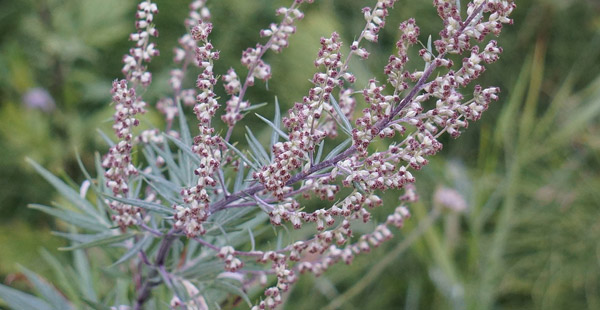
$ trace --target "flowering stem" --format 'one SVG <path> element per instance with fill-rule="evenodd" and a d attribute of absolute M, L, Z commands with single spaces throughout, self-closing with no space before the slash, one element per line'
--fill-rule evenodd
<path fill-rule="evenodd" d="M 165 237 L 162 241 L 153 266 L 155 267 L 146 278 L 144 283 L 138 292 L 134 309 L 137 310 L 143 310 L 143 304 L 149 299 L 151 295 L 151 291 L 153 287 L 161 283 L 159 282 L 155 282 L 150 280 L 159 275 L 160 268 L 164 266 L 165 261 L 170 248 L 173 242 L 177 238 L 174 233 L 177 232 L 173 229 L 167 233 Z"/>
<path fill-rule="evenodd" d="M 421 77 L 414 86 L 409 93 L 392 111 L 389 117 L 378 122 L 375 127 L 378 133 L 389 125 L 393 120 L 414 98 L 423 88 L 426 85 L 427 81 L 437 66 L 434 60 L 423 73 Z M 309 169 L 298 173 L 290 178 L 286 183 L 288 186 L 306 178 L 316 172 L 332 167 L 339 162 L 351 156 L 357 151 L 356 147 L 353 145 L 343 152 L 330 159 L 313 166 Z M 209 210 L 212 213 L 229 208 L 229 204 L 243 197 L 252 196 L 256 193 L 264 189 L 264 185 L 258 184 L 230 195 L 212 204 Z M 461 34 L 467 26 L 483 9 L 487 2 L 487 0 L 474 10 L 474 11 L 463 23 L 457 34 Z M 444 58 L 445 52 L 435 57 L 438 59 Z"/>
<path fill-rule="evenodd" d="M 235 109 L 235 113 L 239 113 L 240 105 L 242 103 L 248 87 L 252 85 L 253 81 L 252 77 L 257 66 L 264 55 L 269 49 L 272 45 L 277 36 L 273 34 L 265 45 L 261 47 L 261 50 L 256 60 L 251 65 L 248 71 L 246 78 L 242 87 L 238 95 L 238 101 L 237 105 Z M 294 1 L 294 2 L 288 11 L 284 14 L 283 21 L 285 21 L 292 10 L 296 9 L 299 6 L 298 1 Z M 229 127 L 224 140 L 228 142 L 233 132 L 234 126 L 235 125 L 229 126 Z"/>
<path fill-rule="evenodd" d="M 441 208 L 437 205 L 425 219 L 421 221 L 417 227 L 388 254 L 374 266 L 370 270 L 361 280 L 357 282 L 349 289 L 331 301 L 324 309 L 329 310 L 340 308 L 343 304 L 351 299 L 366 288 L 373 283 L 388 266 L 397 260 L 398 256 L 402 254 L 406 250 L 425 233 L 429 230 L 429 229 L 437 220 L 441 214 Z"/>

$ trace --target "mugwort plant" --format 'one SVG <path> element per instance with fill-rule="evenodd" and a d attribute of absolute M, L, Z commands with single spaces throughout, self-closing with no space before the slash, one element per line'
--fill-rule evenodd
<path fill-rule="evenodd" d="M 262 58 L 268 52 L 282 53 L 303 16 L 302 8 L 313 0 L 293 0 L 290 6 L 276 10 L 280 22 L 260 31 L 262 42 L 242 52 L 241 62 L 247 71 L 214 72 L 220 48 L 210 43 L 213 26 L 207 0 L 194 0 L 185 23 L 188 30 L 174 50 L 175 69 L 170 72 L 170 93 L 153 105 L 144 101 L 142 94 L 153 82 L 147 64 L 160 53 L 152 39 L 159 34 L 153 22 L 159 11 L 152 1 L 142 1 L 137 8 L 133 46 L 123 58 L 123 79 L 114 81 L 112 89 L 116 142 L 105 136 L 111 148 L 97 163 L 98 177 L 87 180 L 78 193 L 34 163 L 36 167 L 76 208 L 34 206 L 80 228 L 63 235 L 72 241 L 71 251 L 98 246 L 115 258 L 112 266 L 127 283 L 116 288 L 126 291 L 102 297 L 87 289 L 83 294 L 86 306 L 107 305 L 117 309 L 154 309 L 169 306 L 173 309 L 210 309 L 222 307 L 230 294 L 238 295 L 253 309 L 274 309 L 283 303 L 283 296 L 304 272 L 319 275 L 338 262 L 351 263 L 353 258 L 389 240 L 410 216 L 410 202 L 417 200 L 412 171 L 421 169 L 443 147 L 439 139 L 445 132 L 456 139 L 469 122 L 478 120 L 491 103 L 498 99 L 499 88 L 471 84 L 485 71 L 485 65 L 496 62 L 503 49 L 487 37 L 499 35 L 516 5 L 510 0 L 472 0 L 463 10 L 457 0 L 433 0 L 433 4 L 444 24 L 438 39 L 421 44 L 423 36 L 414 18 L 400 23 L 396 50 L 383 69 L 385 80 L 358 81 L 348 63 L 352 58 L 369 59 L 366 41 L 376 43 L 396 0 L 380 0 L 362 10 L 365 26 L 343 55 L 341 37 L 335 32 L 321 39 L 314 63 L 317 71 L 311 78 L 312 87 L 283 114 L 276 99 L 265 107 L 276 111 L 273 119 L 250 113 L 258 107 L 246 97 L 249 88 L 272 77 L 270 65 Z M 272 132 L 268 148 L 247 128 L 245 141 L 231 140 L 243 117 L 255 117 Z M 136 132 L 142 113 L 154 107 L 165 116 L 166 128 Z M 73 309 L 75 301 L 65 299 L 62 294 L 54 294 L 52 300 L 38 302 Z M 401 189 L 400 203 L 382 201 L 382 192 Z M 385 208 L 389 216 L 378 223 L 371 215 L 373 208 Z M 415 54 L 422 70 L 408 70 L 410 50 Z M 353 226 L 374 221 L 370 233 L 356 233 Z M 188 128 L 185 116 L 189 109 L 194 112 L 197 127 Z M 184 88 L 190 72 L 196 76 L 194 88 Z M 246 295 L 258 288 L 264 291 L 255 301 Z M 321 201 L 316 209 L 306 202 L 315 197 Z M 227 96 L 221 99 L 214 91 L 223 86 Z M 226 130 L 216 131 L 214 125 L 220 122 Z M 293 228 L 303 233 L 282 235 Z M 344 143 L 330 145 L 345 136 Z M 272 238 L 270 226 L 279 234 Z"/>

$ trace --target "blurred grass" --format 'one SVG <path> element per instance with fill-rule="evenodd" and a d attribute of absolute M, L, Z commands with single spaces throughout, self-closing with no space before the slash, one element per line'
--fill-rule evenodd
<path fill-rule="evenodd" d="M 505 51 L 498 63 L 491 65 L 478 83 L 502 87 L 501 99 L 458 140 L 445 139 L 445 150 L 417 175 L 417 188 L 422 200 L 411 207 L 414 216 L 396 238 L 370 254 L 357 257 L 352 266 L 337 266 L 319 278 L 304 276 L 288 296 L 287 309 L 367 309 L 600 309 L 600 208 L 600 122 L 600 4 L 593 0 L 518 0 L 514 26 L 507 26 L 499 40 Z M 29 0 L 0 2 L 0 150 L 0 221 L 5 232 L 0 240 L 0 279 L 16 271 L 15 262 L 41 273 L 48 272 L 33 259 L 41 245 L 53 251 L 61 242 L 47 233 L 55 225 L 39 214 L 26 211 L 25 205 L 30 202 L 45 203 L 56 198 L 50 187 L 24 165 L 23 158 L 28 155 L 52 170 L 82 180 L 74 155 L 77 148 L 88 168 L 93 160 L 93 150 L 106 149 L 94 130 L 99 127 L 110 132 L 109 82 L 120 76 L 120 57 L 130 47 L 125 37 L 132 29 L 134 1 L 113 1 L 107 6 L 103 0 Z M 366 2 L 324 0 L 308 7 L 305 20 L 298 25 L 298 32 L 282 55 L 268 54 L 267 61 L 273 65 L 273 77 L 266 90 L 261 82 L 248 93 L 253 103 L 272 99 L 277 93 L 284 110 L 304 95 L 314 70 L 311 64 L 318 49 L 318 38 L 337 30 L 347 44 L 362 27 L 360 9 Z M 230 65 L 244 73 L 239 64 L 240 52 L 258 40 L 258 30 L 274 20 L 274 9 L 289 1 L 247 1 L 225 0 L 211 3 L 215 26 L 213 43 L 222 52 L 216 70 L 224 73 Z M 434 39 L 441 25 L 429 1 L 398 2 L 381 37 L 381 47 L 373 47 L 370 62 L 352 62 L 353 70 L 363 82 L 374 76 L 382 80 L 381 71 L 397 37 L 395 24 L 414 15 L 424 35 L 431 33 Z M 167 87 L 170 51 L 182 31 L 187 2 L 162 0 L 156 21 L 161 33 L 158 43 L 162 55 L 152 63 L 156 81 L 145 97 L 152 103 Z M 432 194 L 439 185 L 457 189 L 469 203 L 469 212 L 458 214 L 446 211 L 432 218 Z M 47 113 L 22 107 L 22 95 L 33 86 L 47 89 L 56 102 L 57 109 Z M 448 232 L 453 217 L 459 220 L 458 231 Z M 272 112 L 268 106 L 259 112 L 269 118 Z M 249 116 L 242 125 L 257 124 Z M 148 121 L 160 126 L 155 116 Z M 389 193 L 390 208 L 396 203 Z M 428 218 L 433 226 L 421 225 Z"/>

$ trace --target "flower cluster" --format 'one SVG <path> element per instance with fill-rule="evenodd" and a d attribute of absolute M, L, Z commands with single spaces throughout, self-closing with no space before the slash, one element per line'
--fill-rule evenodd
<path fill-rule="evenodd" d="M 157 110 L 164 115 L 167 122 L 167 128 L 171 127 L 173 119 L 178 115 L 178 108 L 176 102 L 180 102 L 185 106 L 193 106 L 196 101 L 196 91 L 194 88 L 182 89 L 183 80 L 190 64 L 200 68 L 201 64 L 196 57 L 196 49 L 197 43 L 189 32 L 178 39 L 179 46 L 173 49 L 174 56 L 173 61 L 181 66 L 181 68 L 171 69 L 169 83 L 173 91 L 174 97 L 166 97 L 161 99 L 157 104 Z M 195 0 L 189 6 L 188 18 L 185 20 L 185 24 L 190 30 L 202 21 L 209 21 L 211 16 L 210 12 L 206 6 L 206 0 Z"/>
<path fill-rule="evenodd" d="M 467 13 L 472 19 L 463 21 L 460 16 L 460 12 L 456 1 L 450 0 L 435 0 L 434 4 L 437 8 L 438 13 L 444 22 L 444 28 L 440 33 L 441 39 L 434 42 L 437 50 L 440 54 L 449 53 L 461 54 L 470 47 L 470 37 L 479 41 L 483 41 L 488 33 L 492 33 L 496 35 L 500 34 L 503 24 L 511 24 L 512 20 L 508 17 L 516 6 L 513 1 L 501 0 L 476 0 L 468 3 Z M 484 14 L 479 13 L 490 13 L 487 22 L 484 18 Z"/>
<path fill-rule="evenodd" d="M 321 117 L 326 113 L 334 113 L 333 107 L 329 104 L 330 96 L 336 86 L 340 86 L 343 80 L 339 76 L 338 69 L 342 66 L 339 37 L 338 33 L 333 33 L 331 38 L 321 38 L 321 46 L 315 66 L 325 66 L 325 72 L 316 73 L 313 77 L 312 82 L 315 86 L 309 91 L 309 95 L 303 98 L 303 103 L 296 103 L 289 112 L 289 116 L 285 117 L 283 122 L 289 131 L 289 141 L 276 143 L 273 147 L 274 161 L 271 165 L 263 167 L 262 171 L 255 173 L 254 178 L 263 184 L 267 190 L 280 199 L 282 199 L 285 193 L 290 190 L 286 186 L 294 171 L 310 162 L 311 155 L 316 145 L 330 133 L 324 130 L 319 125 Z"/>
<path fill-rule="evenodd" d="M 230 128 L 226 138 L 228 140 L 234 126 L 242 117 L 240 112 L 249 107 L 250 103 L 244 100 L 245 93 L 248 87 L 254 85 L 255 77 L 265 81 L 271 78 L 271 67 L 262 60 L 263 55 L 270 49 L 278 53 L 289 45 L 289 36 L 297 31 L 293 23 L 305 16 L 298 8 L 303 2 L 312 3 L 314 0 L 295 0 L 290 8 L 282 7 L 277 10 L 275 14 L 284 16 L 279 24 L 271 24 L 269 29 L 264 29 L 259 32 L 262 37 L 269 37 L 268 41 L 265 45 L 257 44 L 255 48 L 249 48 L 242 53 L 241 62 L 248 70 L 248 74 L 243 84 L 240 81 L 235 71 L 231 68 L 223 78 L 226 83 L 225 88 L 230 97 L 226 104 L 226 112 L 221 118 Z"/>
<path fill-rule="evenodd" d="M 192 149 L 200 158 L 200 165 L 194 172 L 198 177 L 195 185 L 182 190 L 181 195 L 185 204 L 174 206 L 176 213 L 174 217 L 175 223 L 174 227 L 183 230 L 188 237 L 204 234 L 205 230 L 202 224 L 209 216 L 210 190 L 217 185 L 217 177 L 221 161 L 221 138 L 214 135 L 214 129 L 211 125 L 211 121 L 219 106 L 216 99 L 216 95 L 213 90 L 217 81 L 213 72 L 213 61 L 219 59 L 219 53 L 213 50 L 212 44 L 208 41 L 208 37 L 212 30 L 212 24 L 200 20 L 191 30 L 191 38 L 202 45 L 196 47 L 196 60 L 202 71 L 197 77 L 196 85 L 200 92 L 196 98 L 197 104 L 193 107 L 198 121 L 199 134 L 195 137 Z"/>
<path fill-rule="evenodd" d="M 138 5 L 136 16 L 137 20 L 135 24 L 137 32 L 131 34 L 130 39 L 136 42 L 135 47 L 130 49 L 129 54 L 123 57 L 124 66 L 122 70 L 127 80 L 114 81 L 111 92 L 115 108 L 113 129 L 120 141 L 110 148 L 103 160 L 102 165 L 105 169 L 106 185 L 111 189 L 114 196 L 122 198 L 127 196 L 129 192 L 129 177 L 137 174 L 137 170 L 132 163 L 131 154 L 132 144 L 134 140 L 132 130 L 139 122 L 135 115 L 144 113 L 146 104 L 136 92 L 136 87 L 140 85 L 147 88 L 151 81 L 151 73 L 146 71 L 144 63 L 148 63 L 152 57 L 160 53 L 155 49 L 154 44 L 148 41 L 151 36 L 158 37 L 158 32 L 152 23 L 154 16 L 158 11 L 157 6 L 149 1 L 144 1 Z M 123 229 L 136 223 L 141 209 L 115 200 L 106 201 L 110 208 L 115 211 L 111 219 Z"/>
<path fill-rule="evenodd" d="M 452 70 L 453 62 L 443 56 L 448 52 L 464 53 L 464 48 L 455 50 L 452 46 L 469 46 L 470 29 L 494 27 L 500 28 L 499 23 L 510 23 L 509 19 L 497 16 L 508 16 L 515 5 L 504 1 L 491 1 L 479 4 L 469 4 L 469 17 L 453 32 L 448 32 L 458 44 L 448 44 L 436 57 L 431 50 L 424 49 L 419 53 L 426 63 L 426 70 L 411 72 L 405 70 L 405 65 L 408 61 L 408 49 L 418 41 L 419 29 L 413 19 L 403 22 L 399 28 L 402 34 L 397 44 L 398 54 L 390 57 L 384 71 L 394 92 L 386 94 L 383 85 L 372 79 L 362 93 L 367 107 L 356 121 L 356 126 L 352 133 L 353 145 L 335 165 L 327 182 L 332 182 L 340 175 L 344 176 L 342 185 L 357 188 L 352 194 L 328 209 L 322 209 L 312 213 L 298 212 L 298 204 L 288 198 L 269 213 L 272 224 L 281 225 L 281 219 L 287 220 L 297 229 L 302 221 L 317 222 L 317 237 L 304 245 L 308 252 L 322 254 L 319 262 L 303 262 L 298 265 L 299 271 L 320 274 L 332 264 L 340 260 L 350 264 L 355 254 L 368 251 L 371 246 L 377 246 L 392 235 L 387 225 L 401 226 L 409 214 L 405 206 L 398 207 L 384 224 L 378 225 L 373 233 L 361 236 L 356 244 L 346 244 L 352 236 L 351 224 L 353 220 L 370 221 L 370 212 L 364 207 L 374 207 L 383 203 L 375 192 L 405 187 L 415 179 L 408 169 L 419 169 L 428 163 L 426 157 L 436 154 L 443 146 L 437 139 L 444 131 L 457 138 L 461 128 L 467 127 L 469 120 L 477 120 L 492 101 L 497 99 L 498 88 L 475 86 L 472 100 L 464 100 L 461 90 L 485 70 L 482 64 L 496 61 L 501 50 L 493 39 L 481 51 L 478 46 L 471 47 L 471 56 L 463 59 L 462 67 L 457 71 Z M 316 64 L 324 64 L 328 70 L 326 74 L 316 74 L 313 80 L 318 87 L 313 88 L 302 104 L 296 104 L 284 122 L 290 133 L 290 141 L 276 144 L 273 149 L 276 155 L 273 163 L 254 175 L 271 194 L 280 199 L 292 190 L 290 182 L 296 169 L 303 167 L 303 174 L 310 175 L 311 167 L 303 165 L 311 159 L 311 147 L 325 137 L 314 121 L 327 106 L 319 95 L 330 96 L 333 87 L 342 86 L 330 73 L 341 67 L 339 53 L 330 45 L 338 40 L 333 36 L 328 40 L 322 40 L 323 47 Z M 376 32 L 383 21 L 377 18 L 387 16 L 386 6 L 394 3 L 382 4 L 381 12 L 365 10 L 369 25 L 364 33 L 365 39 L 376 40 Z M 400 142 L 391 144 L 387 150 L 370 153 L 369 147 L 375 138 L 392 138 L 397 133 L 405 138 Z M 440 14 L 446 25 L 452 24 L 457 13 L 447 13 L 447 6 L 455 6 L 455 2 L 440 6 L 436 1 L 437 8 L 444 7 Z M 326 230 L 321 219 L 315 220 L 319 215 L 330 217 L 327 226 L 332 227 L 335 217 L 344 217 L 337 227 Z M 430 81 L 426 81 L 435 69 L 447 67 L 447 72 Z M 369 54 L 353 42 L 352 49 L 355 54 L 364 57 Z M 435 100 L 435 107 L 428 110 L 423 105 L 431 99 Z M 402 98 L 401 93 L 410 88 L 410 82 L 416 83 L 409 94 Z M 411 190 L 407 189 L 407 197 L 415 197 Z M 481 13 L 490 13 L 486 22 Z M 301 250 L 296 250 L 294 257 L 301 255 Z M 441 33 L 443 41 L 447 33 Z"/>
<path fill-rule="evenodd" d="M 175 166 L 185 171 L 187 156 L 195 163 L 194 176 L 188 175 L 192 184 L 176 185 L 168 179 L 164 183 L 170 192 L 177 192 L 182 187 L 179 196 L 167 198 L 173 210 L 162 210 L 155 194 L 148 198 L 149 209 L 171 212 L 159 228 L 140 223 L 140 227 L 164 238 L 158 251 L 155 271 L 168 281 L 172 275 L 165 270 L 164 261 L 174 240 L 184 235 L 190 239 L 185 246 L 190 254 L 177 253 L 172 257 L 199 256 L 176 267 L 184 269 L 205 258 L 220 259 L 224 265 L 222 277 L 237 279 L 243 286 L 258 278 L 272 276 L 275 284 L 266 288 L 264 298 L 254 306 L 253 310 L 272 309 L 284 302 L 282 296 L 298 278 L 299 274 L 308 272 L 319 275 L 338 262 L 351 263 L 356 255 L 367 252 L 392 237 L 394 227 L 401 228 L 410 214 L 407 204 L 417 199 L 411 171 L 421 169 L 443 146 L 438 139 L 445 133 L 457 138 L 470 121 L 478 120 L 491 102 L 498 99 L 499 88 L 471 85 L 485 70 L 485 65 L 497 61 L 502 50 L 494 39 L 482 44 L 488 34 L 499 34 L 503 24 L 512 22 L 508 17 L 516 5 L 510 0 L 474 0 L 468 4 L 465 19 L 454 0 L 433 0 L 444 27 L 434 45 L 419 50 L 417 60 L 425 62 L 422 71 L 407 65 L 412 47 L 420 45 L 420 29 L 413 18 L 399 24 L 400 39 L 396 42 L 397 52 L 391 56 L 383 69 L 384 83 L 372 77 L 359 91 L 348 65 L 352 56 L 367 60 L 369 53 L 363 41 L 376 41 L 396 0 L 378 0 L 373 7 L 363 9 L 365 24 L 360 36 L 350 44 L 348 56 L 342 56 L 342 41 L 337 32 L 323 38 L 314 64 L 318 69 L 311 79 L 312 85 L 307 95 L 293 105 L 285 116 L 276 115 L 270 155 L 257 142 L 251 145 L 251 156 L 228 143 L 233 129 L 251 103 L 244 96 L 256 79 L 269 80 L 272 68 L 261 59 L 267 50 L 281 52 L 296 29 L 294 23 L 304 16 L 299 7 L 305 0 L 295 0 L 289 8 L 280 8 L 276 13 L 283 16 L 281 22 L 261 31 L 260 35 L 270 39 L 243 52 L 241 62 L 249 71 L 243 79 L 232 69 L 219 74 L 228 98 L 221 119 L 228 127 L 223 137 L 214 130 L 214 119 L 220 106 L 215 90 L 218 79 L 213 66 L 220 56 L 208 39 L 213 29 L 205 0 L 192 1 L 186 23 L 189 33 L 180 38 L 174 59 L 180 68 L 172 70 L 169 81 L 174 96 L 161 99 L 156 106 L 165 116 L 168 132 L 180 106 L 192 106 L 198 123 L 198 133 L 191 142 L 173 140 L 183 155 L 170 158 L 155 155 L 156 165 L 148 169 L 158 177 Z M 131 162 L 132 141 L 160 143 L 165 138 L 154 131 L 147 131 L 134 139 L 130 129 L 138 123 L 135 116 L 143 112 L 145 104 L 136 93 L 136 86 L 147 86 L 151 79 L 143 64 L 157 53 L 147 38 L 157 34 L 151 23 L 157 6 L 145 1 L 139 7 L 135 49 L 125 58 L 127 79 L 113 84 L 113 99 L 116 104 L 114 129 L 120 140 L 105 157 L 107 185 L 116 197 L 127 197 L 129 177 L 138 172 Z M 219 222 L 223 218 L 239 219 L 236 214 L 244 214 L 246 206 L 265 213 L 264 217 L 252 215 L 252 221 L 265 223 L 266 215 L 273 226 L 309 227 L 310 234 L 274 249 L 256 250 L 266 245 L 252 243 L 252 250 L 245 252 L 239 244 L 206 232 L 230 231 Z M 373 222 L 372 210 L 385 204 L 381 196 L 385 190 L 402 190 L 401 203 L 368 233 L 357 228 L 356 224 Z M 140 220 L 141 208 L 112 201 L 109 206 L 117 212 L 113 219 L 123 228 Z M 188 67 L 199 70 L 195 89 L 182 89 Z M 345 134 L 349 138 L 323 157 L 324 145 L 330 138 Z M 186 279 L 181 278 L 191 296 L 204 303 L 201 291 Z M 322 203 L 312 211 L 299 197 L 321 199 Z M 235 226 L 253 238 L 252 231 L 259 223 Z M 360 114 L 355 117 L 356 96 L 366 103 Z M 179 295 L 170 302 L 173 307 L 189 305 Z M 455 63 L 448 58 L 449 54 L 464 55 L 462 61 Z M 155 147 L 161 155 L 169 151 L 168 143 Z M 170 230 L 164 234 L 160 229 L 170 226 Z M 472 88 L 471 95 L 465 92 L 468 86 Z M 232 213 L 214 214 L 229 209 Z M 177 139 L 177 134 L 171 134 L 170 140 Z"/>
<path fill-rule="evenodd" d="M 158 9 L 156 5 L 150 1 L 143 1 L 138 6 L 138 10 L 136 14 L 137 20 L 135 24 L 137 32 L 131 34 L 130 39 L 135 42 L 135 47 L 130 49 L 128 54 L 123 57 L 123 61 L 124 65 L 122 71 L 126 78 L 135 85 L 140 84 L 146 88 L 152 81 L 152 76 L 144 64 L 150 62 L 151 58 L 159 55 L 159 51 L 155 47 L 154 43 L 148 42 L 151 36 L 158 37 L 158 32 L 153 23 L 154 14 L 158 13 Z"/>
<path fill-rule="evenodd" d="M 362 30 L 361 36 L 367 40 L 373 42 L 377 42 L 378 38 L 378 34 L 381 29 L 385 26 L 385 18 L 389 13 L 388 9 L 392 8 L 396 0 L 378 0 L 373 10 L 366 6 L 363 10 L 364 17 L 367 23 L 367 25 L 363 31 Z"/>

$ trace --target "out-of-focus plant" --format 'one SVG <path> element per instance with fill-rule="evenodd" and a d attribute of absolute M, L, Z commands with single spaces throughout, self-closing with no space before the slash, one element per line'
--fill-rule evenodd
<path fill-rule="evenodd" d="M 320 70 L 311 78 L 312 89 L 283 116 L 277 98 L 271 106 L 275 111 L 273 120 L 254 113 L 265 104 L 252 104 L 245 94 L 254 84 L 271 79 L 271 67 L 262 59 L 266 52 L 282 52 L 296 29 L 295 23 L 304 17 L 299 7 L 312 1 L 297 0 L 276 12 L 282 20 L 259 32 L 266 42 L 244 50 L 241 61 L 247 72 L 243 78 L 233 68 L 221 73 L 227 99 L 219 98 L 214 91 L 219 79 L 213 71 L 220 55 L 209 39 L 213 27 L 204 0 L 193 1 L 185 23 L 189 32 L 180 38 L 173 60 L 179 65 L 171 71 L 171 94 L 156 102 L 156 109 L 165 115 L 167 128 L 134 132 L 148 106 L 142 97 L 153 81 L 147 65 L 159 53 L 152 38 L 159 36 L 154 21 L 159 8 L 149 0 L 139 3 L 136 18 L 136 32 L 129 36 L 134 45 L 123 58 L 125 79 L 113 82 L 115 140 L 103 135 L 110 148 L 106 156 L 96 158 L 96 179 L 86 172 L 87 179 L 77 191 L 31 160 L 36 170 L 57 189 L 66 201 L 53 206 L 31 205 L 74 226 L 68 233 L 58 233 L 72 242 L 66 249 L 74 251 L 74 269 L 61 267 L 55 258 L 45 253 L 55 270 L 61 288 L 60 292 L 26 269 L 24 273 L 37 289 L 40 299 L 0 285 L 0 296 L 14 308 L 61 309 L 89 307 L 103 309 L 110 305 L 117 309 L 172 308 L 206 309 L 234 307 L 243 300 L 254 309 L 273 309 L 283 302 L 282 295 L 306 272 L 319 275 L 338 262 L 350 264 L 356 255 L 369 251 L 392 237 L 392 227 L 401 228 L 409 214 L 408 204 L 417 201 L 411 170 L 420 170 L 443 146 L 437 139 L 445 133 L 457 138 L 470 121 L 478 120 L 491 102 L 498 99 L 499 88 L 470 85 L 502 51 L 495 40 L 489 40 L 488 35 L 498 35 L 516 5 L 511 1 L 475 0 L 462 7 L 460 1 L 433 1 L 444 26 L 437 40 L 420 40 L 420 30 L 413 18 L 400 23 L 396 54 L 390 56 L 383 70 L 387 83 L 372 79 L 359 85 L 349 66 L 350 58 L 368 59 L 367 41 L 376 42 L 395 0 L 381 0 L 362 10 L 366 24 L 351 45 L 349 54 L 341 55 L 342 42 L 337 32 L 323 38 L 314 65 Z M 266 150 L 253 130 L 245 127 L 245 144 L 232 140 L 240 119 L 254 114 L 271 130 Z M 453 191 L 440 190 L 436 205 L 462 209 L 465 205 Z M 186 107 L 191 105 L 197 121 L 198 132 L 189 129 L 185 115 Z M 98 263 L 113 263 L 101 274 L 91 267 L 86 254 L 95 256 Z M 385 191 L 398 191 L 401 202 L 385 201 L 380 197 Z M 251 301 L 247 293 L 266 286 L 263 296 L 256 302 Z M 389 208 L 384 219 L 371 218 L 372 208 Z M 422 70 L 407 67 L 409 56 L 421 59 Z M 186 77 L 198 72 L 194 88 L 187 88 Z M 109 288 L 97 281 L 99 277 L 111 277 Z M 215 117 L 221 104 L 225 107 L 220 119 Z M 431 219 L 437 216 L 440 208 L 433 208 Z M 221 120 L 224 124 L 220 133 L 215 129 Z M 347 139 L 336 144 L 338 135 Z M 321 200 L 316 208 L 310 200 Z M 76 285 L 66 279 L 74 277 Z"/>
<path fill-rule="evenodd" d="M 22 158 L 29 156 L 55 172 L 61 168 L 72 174 L 78 170 L 73 150 L 77 149 L 86 163 L 93 162 L 93 149 L 99 147 L 100 140 L 94 132 L 103 120 L 109 117 L 105 94 L 110 85 L 111 78 L 102 74 L 94 64 L 103 60 L 107 50 L 113 48 L 129 30 L 125 16 L 133 8 L 133 4 L 126 1 L 57 1 L 13 1 L 0 3 L 0 41 L 0 123 L 0 149 L 4 150 L 0 156 L 0 212 L 3 222 L 10 221 L 16 213 L 33 221 L 37 220 L 31 214 L 23 211 L 28 199 L 50 201 L 52 190 L 47 184 L 36 179 L 30 166 Z M 2 272 L 7 266 L 1 266 Z"/>

